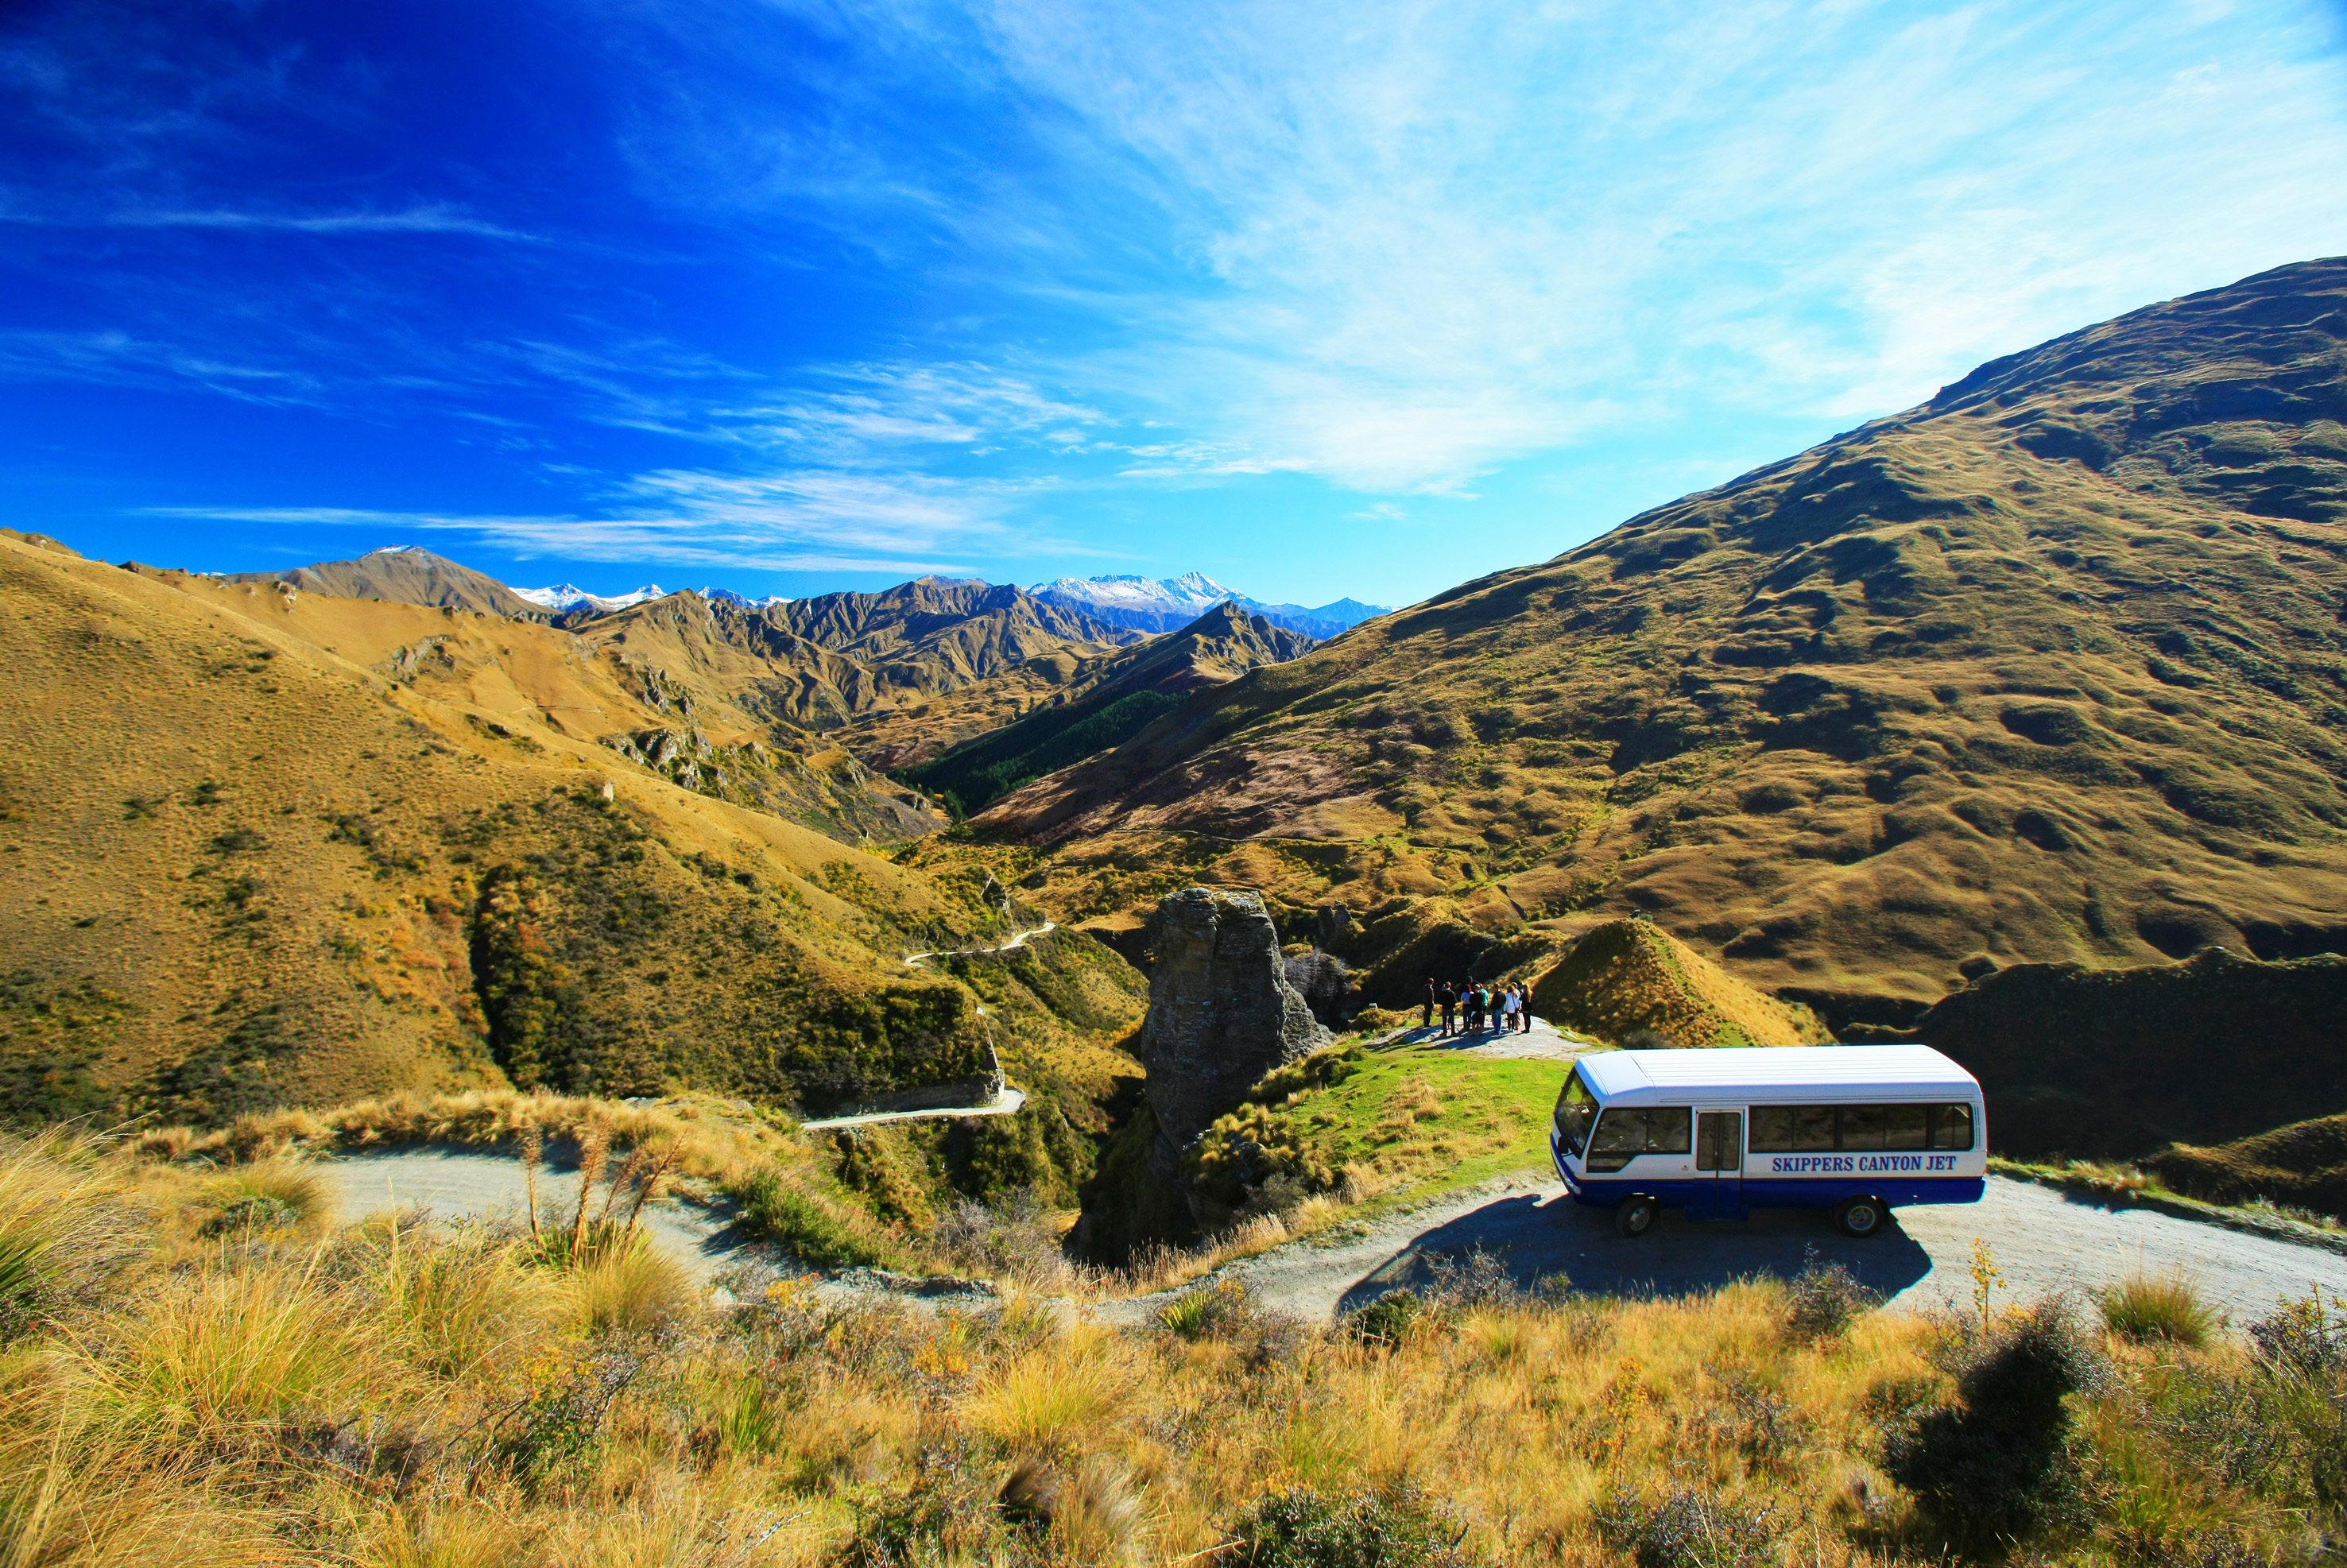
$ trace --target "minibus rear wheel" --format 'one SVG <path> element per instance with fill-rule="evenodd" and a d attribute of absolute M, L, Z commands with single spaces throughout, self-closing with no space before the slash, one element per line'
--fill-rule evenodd
<path fill-rule="evenodd" d="M 1846 1235 L 1854 1237 L 1865 1237 L 1879 1233 L 1887 1216 L 1887 1210 L 1878 1198 L 1861 1195 L 1844 1199 L 1833 1212 L 1834 1224 Z"/>
<path fill-rule="evenodd" d="M 1656 1199 L 1649 1195 L 1637 1194 L 1624 1199 L 1615 1207 L 1615 1221 L 1617 1231 L 1625 1238 L 1640 1236 L 1651 1230 L 1659 1217 L 1660 1206 Z"/>

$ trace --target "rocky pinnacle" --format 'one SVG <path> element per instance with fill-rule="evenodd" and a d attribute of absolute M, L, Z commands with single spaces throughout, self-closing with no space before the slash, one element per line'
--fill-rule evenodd
<path fill-rule="evenodd" d="M 1266 1073 L 1330 1041 L 1332 1035 L 1316 1021 L 1305 999 L 1286 979 L 1277 930 L 1258 895 L 1194 887 L 1162 899 L 1154 918 L 1150 1006 L 1135 1050 L 1147 1071 L 1146 1094 L 1160 1130 L 1152 1167 L 1166 1180 L 1179 1179 L 1179 1150 L 1242 1101 L 1246 1091 Z"/>

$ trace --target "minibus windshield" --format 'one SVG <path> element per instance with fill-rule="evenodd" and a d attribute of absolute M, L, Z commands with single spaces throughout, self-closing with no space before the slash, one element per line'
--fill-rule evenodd
<path fill-rule="evenodd" d="M 1560 1097 L 1554 1112 L 1554 1123 L 1559 1141 L 1573 1155 L 1579 1156 L 1584 1152 L 1591 1129 L 1596 1119 L 1599 1106 L 1576 1067 Z"/>

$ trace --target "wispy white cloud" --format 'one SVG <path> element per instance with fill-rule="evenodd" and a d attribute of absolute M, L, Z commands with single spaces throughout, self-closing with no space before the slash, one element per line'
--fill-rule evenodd
<path fill-rule="evenodd" d="M 1620 429 L 1670 401 L 1853 415 L 1909 404 L 1979 360 L 2155 297 L 2347 245 L 2347 123 L 2336 43 L 2313 4 L 2043 5 L 2004 0 L 1933 9 L 1891 4 L 1460 6 L 1401 0 L 1344 6 L 1210 3 L 1092 8 L 1066 0 L 996 0 L 984 14 L 1003 68 L 1026 89 L 1068 108 L 1087 138 L 1146 161 L 1161 176 L 1197 286 L 1121 299 L 1130 345 L 1056 366 L 1076 396 L 1153 408 L 1225 456 L 1226 471 L 1299 467 L 1368 490 L 1440 489 L 1492 464 Z"/>
<path fill-rule="evenodd" d="M 447 234 L 538 243 L 539 237 L 480 218 L 451 204 L 430 203 L 387 210 L 364 210 L 308 213 L 259 210 L 154 208 L 138 207 L 98 209 L 78 202 L 69 206 L 33 206 L 19 199 L 0 203 L 0 224 L 48 228 L 183 229 L 323 234 Z"/>
<path fill-rule="evenodd" d="M 958 450 L 1030 444 L 1063 449 L 1105 419 L 1099 411 L 1045 394 L 1030 382 L 977 362 L 933 364 L 853 364 L 823 368 L 774 402 L 724 410 L 721 427 L 733 441 L 772 446 L 801 459 L 856 467 L 902 461 L 902 454 L 925 448 Z"/>
<path fill-rule="evenodd" d="M 199 385 L 212 393 L 244 402 L 273 405 L 319 405 L 328 401 L 328 384 L 309 368 L 296 364 L 259 363 L 259 356 L 239 357 L 226 342 L 192 343 L 118 331 L 65 332 L 20 330 L 0 333 L 0 375 L 26 379 L 56 379 L 150 387 Z"/>
<path fill-rule="evenodd" d="M 489 514 L 314 506 L 182 506 L 141 507 L 145 515 L 306 527 L 393 528 L 459 533 L 518 556 L 620 562 L 649 560 L 762 570 L 968 571 L 969 559 L 1000 552 L 1015 487 L 945 479 L 917 473 L 875 474 L 809 469 L 750 477 L 665 468 L 635 477 L 612 488 L 600 515 Z"/>

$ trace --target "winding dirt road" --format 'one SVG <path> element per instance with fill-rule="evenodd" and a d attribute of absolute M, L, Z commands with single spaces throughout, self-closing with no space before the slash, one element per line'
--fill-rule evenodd
<path fill-rule="evenodd" d="M 1992 1176 L 1983 1204 L 1906 1209 L 1890 1231 L 1861 1242 L 1840 1236 L 1819 1213 L 1764 1211 L 1747 1222 L 1703 1225 L 1669 1214 L 1655 1232 L 1633 1241 L 1616 1235 L 1608 1213 L 1573 1205 L 1559 1185 L 1528 1176 L 1237 1261 L 1218 1273 L 1246 1281 L 1272 1308 L 1324 1320 L 1398 1286 L 1427 1280 L 1430 1259 L 1481 1246 L 1501 1254 L 1523 1284 L 1560 1272 L 1590 1293 L 1667 1295 L 1708 1288 L 1747 1275 L 1795 1275 L 1811 1246 L 1826 1260 L 1844 1262 L 1899 1309 L 1923 1310 L 1970 1298 L 1973 1241 L 1985 1241 L 2004 1277 L 2001 1298 L 2029 1299 L 2062 1289 L 2092 1291 L 2137 1271 L 2182 1270 L 2243 1323 L 2315 1286 L 2347 1295 L 2347 1257 L 2311 1246 L 2136 1209 L 2112 1208 L 2026 1183 Z M 423 1204 L 445 1216 L 521 1212 L 526 1191 L 518 1161 L 476 1151 L 426 1149 L 357 1155 L 322 1162 L 347 1221 L 392 1206 Z M 654 1240 L 703 1283 L 729 1266 L 760 1255 L 721 1207 L 668 1199 L 647 1206 L 644 1218 Z M 576 1175 L 547 1172 L 539 1179 L 541 1214 L 565 1214 L 575 1200 Z M 1095 1307 L 1103 1318 L 1140 1321 L 1163 1304 L 1163 1296 Z"/>
<path fill-rule="evenodd" d="M 1796 1275 L 1812 1246 L 1824 1260 L 1844 1262 L 1895 1309 L 1923 1310 L 1971 1297 L 1972 1244 L 1984 1241 L 2004 1277 L 1997 1299 L 2026 1300 L 2061 1290 L 2089 1291 L 2118 1282 L 2140 1268 L 2158 1275 L 2179 1269 L 2242 1323 L 2314 1286 L 2347 1294 L 2347 1258 L 2320 1248 L 2138 1209 L 2112 1207 L 2024 1182 L 1993 1176 L 1979 1204 L 1922 1206 L 1901 1211 L 1890 1231 L 1862 1241 L 1843 1237 L 1819 1212 L 1763 1210 L 1746 1222 L 1701 1225 L 1672 1213 L 1648 1235 L 1631 1241 L 1616 1235 L 1610 1213 L 1574 1204 L 1559 1184 L 1529 1177 L 1232 1264 L 1222 1273 L 1246 1280 L 1273 1307 L 1319 1318 L 1364 1304 L 1389 1288 L 1429 1279 L 1429 1259 L 1481 1247 L 1505 1255 L 1512 1273 L 1527 1286 L 1543 1276 L 1563 1274 L 1581 1290 L 1611 1294 L 1674 1294 L 1709 1288 L 1748 1275 Z"/>
<path fill-rule="evenodd" d="M 961 957 L 1005 953 L 1018 949 L 1031 938 L 1048 934 L 1056 928 L 1056 923 L 1047 919 L 1041 926 L 1031 929 L 1014 932 L 1008 940 L 996 947 L 973 947 L 953 950 L 935 950 L 907 955 L 903 961 L 907 967 L 918 967 L 929 958 L 940 956 Z"/>

